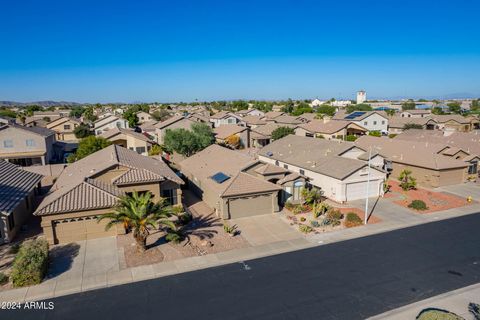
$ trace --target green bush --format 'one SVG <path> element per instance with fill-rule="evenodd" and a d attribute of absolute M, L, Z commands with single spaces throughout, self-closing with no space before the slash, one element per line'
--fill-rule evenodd
<path fill-rule="evenodd" d="M 396 134 L 392 134 L 394 133 L 388 135 L 388 137 L 392 139 L 396 137 L 398 135 Z"/>
<path fill-rule="evenodd" d="M 37 239 L 24 242 L 21 246 L 18 253 L 15 258 L 10 276 L 14 287 L 30 286 L 31 285 L 40 284 L 46 273 L 48 264 L 48 244 L 46 240 L 42 239 Z"/>
<path fill-rule="evenodd" d="M 313 220 L 311 221 L 310 222 L 311 226 L 314 228 L 320 227 L 320 225 L 318 221 Z"/>
<path fill-rule="evenodd" d="M 381 132 L 379 131 L 370 131 L 369 134 L 369 136 L 380 137 L 381 137 Z"/>
<path fill-rule="evenodd" d="M 348 213 L 347 213 L 344 224 L 348 228 L 362 225 L 363 224 L 363 220 L 355 213 L 354 212 L 350 212 Z"/>
<path fill-rule="evenodd" d="M 307 225 L 302 224 L 299 226 L 299 230 L 304 233 L 309 233 L 313 231 L 313 228 Z"/>
<path fill-rule="evenodd" d="M 177 244 L 181 242 L 183 240 L 183 236 L 179 232 L 171 230 L 170 230 L 165 237 L 165 240 L 168 242 L 172 242 Z"/>
<path fill-rule="evenodd" d="M 435 309 L 431 308 L 432 309 L 426 309 L 421 311 L 420 314 L 415 318 L 418 320 L 465 320 L 464 318 L 457 315 L 448 311 L 439 309 Z"/>
<path fill-rule="evenodd" d="M 353 142 L 354 141 L 358 138 L 357 137 L 353 135 L 347 135 L 345 139 L 347 141 Z"/>
<path fill-rule="evenodd" d="M 333 209 L 328 211 L 326 217 L 331 220 L 341 220 L 343 218 L 343 214 L 338 210 L 335 210 Z"/>
<path fill-rule="evenodd" d="M 421 200 L 414 200 L 407 206 L 410 208 L 417 210 L 424 211 L 422 210 L 427 210 L 428 208 L 425 202 Z"/>
<path fill-rule="evenodd" d="M 5 284 L 9 281 L 9 277 L 2 272 L 0 272 L 0 285 L 4 285 Z"/>

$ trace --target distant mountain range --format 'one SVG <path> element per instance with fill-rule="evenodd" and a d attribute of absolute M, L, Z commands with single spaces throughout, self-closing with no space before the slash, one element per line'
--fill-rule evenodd
<path fill-rule="evenodd" d="M 81 105 L 81 104 L 76 102 L 58 101 L 39 101 L 29 102 L 23 103 L 25 102 L 5 101 L 0 101 L 0 106 L 7 107 L 12 107 L 16 106 L 18 107 L 32 105 L 38 105 L 44 107 L 48 107 L 55 106 L 53 107 L 60 106 L 74 106 Z"/>

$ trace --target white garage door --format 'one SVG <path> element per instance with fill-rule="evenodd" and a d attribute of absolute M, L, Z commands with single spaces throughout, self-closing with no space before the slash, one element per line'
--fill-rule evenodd
<path fill-rule="evenodd" d="M 108 222 L 107 218 L 98 223 L 94 217 L 82 217 L 82 218 L 55 220 L 54 223 L 54 232 L 56 240 L 56 243 L 67 243 L 77 241 L 92 239 L 117 235 L 117 230 L 115 225 L 107 231 L 105 231 L 105 226 Z"/>
<path fill-rule="evenodd" d="M 346 197 L 347 201 L 351 201 L 360 199 L 364 199 L 366 197 L 367 187 L 367 182 L 359 182 L 347 184 L 346 191 Z M 370 181 L 369 190 L 369 197 L 378 197 L 380 192 L 381 180 L 377 180 L 375 181 Z"/>
<path fill-rule="evenodd" d="M 273 210 L 272 195 L 258 195 L 260 196 L 231 199 L 229 201 L 229 208 L 230 218 L 238 218 L 251 216 L 258 215 L 269 214 L 273 213 L 274 209 Z"/>

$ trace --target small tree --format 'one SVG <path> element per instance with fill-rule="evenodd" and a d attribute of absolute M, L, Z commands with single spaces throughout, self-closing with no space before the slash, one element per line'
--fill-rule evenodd
<path fill-rule="evenodd" d="M 191 130 L 180 128 L 179 129 L 167 130 L 164 139 L 164 144 L 166 149 L 171 150 L 188 157 L 212 144 L 214 141 L 214 137 L 212 129 L 208 125 L 201 123 L 195 123 L 191 125 Z"/>
<path fill-rule="evenodd" d="M 172 214 L 172 208 L 168 205 L 166 200 L 162 198 L 158 203 L 153 203 L 151 193 L 148 192 L 140 195 L 135 191 L 133 194 L 122 197 L 116 207 L 114 212 L 102 215 L 98 217 L 98 223 L 106 218 L 110 220 L 104 229 L 108 230 L 116 224 L 122 224 L 125 229 L 133 229 L 133 235 L 136 241 L 138 249 L 142 252 L 146 250 L 146 241 L 150 232 L 149 227 L 156 227 L 164 226 L 172 230 L 176 230 L 175 224 L 168 219 Z"/>
<path fill-rule="evenodd" d="M 403 126 L 403 130 L 416 129 L 423 129 L 422 125 L 413 123 L 407 123 Z"/>
<path fill-rule="evenodd" d="M 416 105 L 414 101 L 413 100 L 409 100 L 402 103 L 402 109 L 403 111 L 410 110 L 414 110 L 416 107 Z"/>
<path fill-rule="evenodd" d="M 134 127 L 138 125 L 139 120 L 137 115 L 136 114 L 138 111 L 138 109 L 134 107 L 131 107 L 124 112 L 123 117 L 125 119 L 128 121 L 130 127 Z"/>
<path fill-rule="evenodd" d="M 416 188 L 416 179 L 410 175 L 413 173 L 409 170 L 405 169 L 406 170 L 401 171 L 399 178 L 398 178 L 400 182 L 400 187 L 405 191 L 411 190 Z"/>
<path fill-rule="evenodd" d="M 160 155 L 162 152 L 163 151 L 161 146 L 159 145 L 153 145 L 149 151 L 148 154 L 149 156 L 153 156 Z"/>
<path fill-rule="evenodd" d="M 293 134 L 295 133 L 294 129 L 289 127 L 280 127 L 274 130 L 273 131 L 271 136 L 272 138 L 272 140 L 277 140 L 282 138 L 288 135 Z"/>
<path fill-rule="evenodd" d="M 159 121 L 163 121 L 169 118 L 170 117 L 170 113 L 165 109 L 161 109 L 156 111 L 155 110 L 152 114 L 152 116 L 155 120 Z"/>
<path fill-rule="evenodd" d="M 82 123 L 83 124 L 78 125 L 74 130 L 74 135 L 75 133 L 76 138 L 81 139 L 86 137 L 90 135 L 91 133 L 90 128 L 86 125 Z"/>
<path fill-rule="evenodd" d="M 230 135 L 225 141 L 227 144 L 229 146 L 236 149 L 240 147 L 241 145 L 241 141 L 239 136 L 237 135 Z"/>
<path fill-rule="evenodd" d="M 67 161 L 70 163 L 77 161 L 87 156 L 108 146 L 112 144 L 111 142 L 101 137 L 91 136 L 86 137 L 80 140 L 78 148 L 75 154 L 68 157 Z"/>
<path fill-rule="evenodd" d="M 377 130 L 373 131 L 371 131 L 369 132 L 369 136 L 380 137 L 381 137 L 381 132 Z"/>

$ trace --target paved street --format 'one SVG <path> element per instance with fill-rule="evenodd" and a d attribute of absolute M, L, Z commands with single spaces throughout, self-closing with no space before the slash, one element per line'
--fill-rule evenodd
<path fill-rule="evenodd" d="M 55 298 L 55 309 L 44 311 L 2 311 L 6 319 L 151 319 L 155 318 L 198 319 L 362 319 L 443 293 L 480 282 L 480 213 L 435 222 L 366 237 L 321 246 L 284 254 L 135 283 Z"/>

